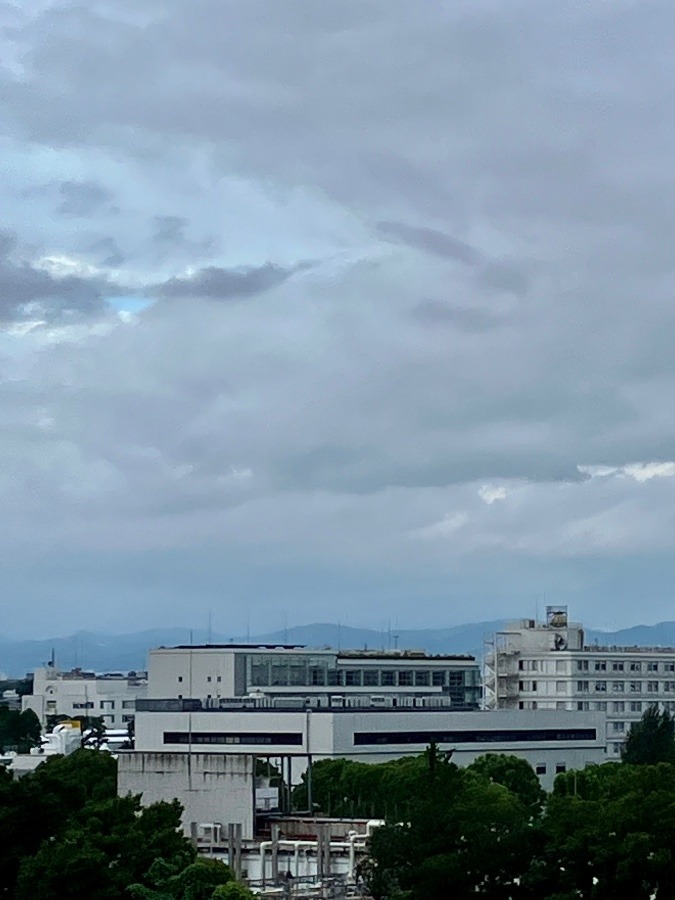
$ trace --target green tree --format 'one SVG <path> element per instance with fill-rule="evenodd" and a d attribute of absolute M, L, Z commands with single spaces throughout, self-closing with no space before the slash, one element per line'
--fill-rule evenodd
<path fill-rule="evenodd" d="M 179 832 L 181 808 L 177 801 L 170 803 L 158 803 L 142 809 L 138 797 L 115 797 L 102 801 L 93 801 L 85 805 L 60 835 L 44 841 L 34 857 L 25 857 L 21 862 L 16 884 L 15 900 L 35 900 L 35 886 L 39 884 L 40 900 L 116 900 L 123 897 L 131 884 L 147 884 L 149 871 L 157 859 L 167 860 L 178 868 L 187 871 L 194 856 L 194 850 L 187 839 Z M 185 900 L 205 900 L 209 895 L 195 889 L 180 895 Z"/>
<path fill-rule="evenodd" d="M 255 896 L 250 889 L 240 882 L 233 881 L 217 887 L 211 896 L 213 900 L 255 900 Z"/>
<path fill-rule="evenodd" d="M 1 772 L 0 788 L 0 883 L 11 895 L 21 860 L 36 853 L 43 841 L 57 838 L 67 826 L 72 818 L 91 800 L 102 800 L 116 795 L 116 761 L 108 754 L 97 754 L 90 751 L 78 750 L 67 757 L 57 756 L 48 758 L 32 773 L 15 782 L 6 772 Z"/>
<path fill-rule="evenodd" d="M 32 748 L 40 745 L 41 729 L 39 719 L 32 710 L 22 711 L 10 709 L 3 704 L 0 708 L 0 752 L 11 750 L 26 754 Z"/>
<path fill-rule="evenodd" d="M 517 895 L 519 880 L 529 868 L 539 831 L 534 827 L 531 810 L 509 789 L 477 773 L 459 769 L 451 763 L 437 760 L 423 790 L 411 806 L 409 818 L 402 824 L 389 824 L 375 831 L 371 840 L 372 866 L 367 880 L 375 900 L 448 900 L 475 900 L 480 897 L 504 900 Z"/>
<path fill-rule="evenodd" d="M 658 705 L 651 705 L 643 715 L 640 721 L 632 725 L 622 751 L 622 758 L 624 762 L 632 764 L 642 764 L 653 765 L 660 762 L 675 763 L 675 722 L 668 711 L 659 711 Z"/>
<path fill-rule="evenodd" d="M 533 814 L 537 816 L 541 813 L 546 796 L 532 767 L 526 760 L 512 755 L 489 753 L 479 757 L 468 767 L 467 771 L 475 773 L 491 782 L 503 785 L 516 795 Z"/>

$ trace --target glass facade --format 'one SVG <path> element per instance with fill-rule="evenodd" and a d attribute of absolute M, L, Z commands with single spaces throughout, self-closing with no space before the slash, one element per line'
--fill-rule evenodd
<path fill-rule="evenodd" d="M 443 668 L 437 664 L 426 665 L 423 659 L 411 661 L 409 665 L 401 666 L 402 660 L 382 660 L 381 664 L 372 662 L 363 665 L 357 657 L 340 658 L 329 654 L 320 655 L 285 653 L 247 654 L 246 665 L 248 690 L 285 687 L 292 688 L 405 688 L 419 689 L 433 688 L 450 697 L 454 705 L 465 707 L 477 705 L 480 697 L 480 680 L 478 668 L 468 663 L 466 667 L 450 666 Z"/>

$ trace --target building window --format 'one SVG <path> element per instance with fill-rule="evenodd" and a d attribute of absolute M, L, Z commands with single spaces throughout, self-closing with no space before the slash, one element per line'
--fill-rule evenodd
<path fill-rule="evenodd" d="M 540 763 L 535 766 L 535 771 L 538 776 L 546 775 L 547 771 L 547 769 L 546 764 L 542 763 Z"/>
<path fill-rule="evenodd" d="M 641 682 L 629 682 L 629 691 L 633 693 L 642 693 L 642 686 Z"/>
<path fill-rule="evenodd" d="M 357 669 L 350 670 L 346 670 L 345 675 L 345 686 L 361 686 L 362 682 L 362 674 L 361 670 Z"/>
<path fill-rule="evenodd" d="M 663 683 L 664 692 L 675 692 L 675 682 L 671 681 L 668 681 Z"/>
<path fill-rule="evenodd" d="M 521 691 L 521 692 L 525 690 L 525 682 L 521 680 L 520 682 L 519 680 L 519 691 Z"/>
<path fill-rule="evenodd" d="M 532 660 L 530 663 L 530 670 L 534 672 L 538 671 L 538 664 L 537 660 Z"/>
<path fill-rule="evenodd" d="M 577 704 L 577 710 L 580 711 L 588 711 L 589 709 L 589 701 L 578 701 Z"/>
<path fill-rule="evenodd" d="M 111 710 L 115 709 L 115 700 L 104 700 L 100 702 L 100 709 L 107 709 Z"/>
<path fill-rule="evenodd" d="M 375 669 L 364 669 L 363 674 L 363 682 L 364 686 L 379 686 L 379 671 Z"/>
<path fill-rule="evenodd" d="M 211 683 L 212 679 L 212 676 L 207 676 L 207 680 L 206 678 L 207 683 Z"/>
<path fill-rule="evenodd" d="M 638 701 L 631 701 L 630 706 L 630 711 L 633 712 L 638 713 L 642 712 L 642 702 Z"/>
<path fill-rule="evenodd" d="M 623 693 L 625 689 L 625 683 L 622 681 L 618 681 L 616 682 L 612 682 L 612 691 L 615 692 Z"/>
<path fill-rule="evenodd" d="M 614 721 L 612 724 L 612 728 L 613 732 L 618 733 L 623 733 L 625 729 L 625 722 L 621 721 Z"/>
<path fill-rule="evenodd" d="M 134 716 L 130 714 L 126 714 L 122 715 L 122 721 L 124 724 L 128 724 L 128 723 L 133 721 L 134 720 Z"/>
<path fill-rule="evenodd" d="M 577 691 L 580 692 L 588 692 L 589 690 L 589 682 L 587 681 L 577 681 Z"/>
<path fill-rule="evenodd" d="M 395 672 L 391 670 L 381 670 L 381 686 L 395 686 L 396 683 Z"/>
<path fill-rule="evenodd" d="M 218 683 L 222 682 L 222 678 L 219 674 L 216 679 Z"/>
<path fill-rule="evenodd" d="M 565 682 L 563 681 L 557 681 L 556 684 L 556 692 L 559 693 L 564 693 L 565 691 Z"/>
<path fill-rule="evenodd" d="M 326 682 L 326 671 L 323 667 L 315 666 L 310 666 L 309 671 L 309 681 L 312 686 L 324 686 Z"/>
<path fill-rule="evenodd" d="M 630 662 L 629 668 L 631 672 L 639 672 L 642 670 L 642 666 L 640 662 L 635 661 L 631 661 L 633 662 Z"/>
<path fill-rule="evenodd" d="M 625 712 L 625 701 L 616 701 L 612 703 L 612 708 L 614 712 Z"/>
<path fill-rule="evenodd" d="M 657 672 L 658 670 L 658 663 L 656 662 L 651 662 L 647 663 L 647 671 L 650 672 Z"/>
<path fill-rule="evenodd" d="M 607 682 L 605 681 L 596 681 L 595 684 L 595 691 L 598 692 L 606 692 L 607 690 Z"/>
<path fill-rule="evenodd" d="M 603 701 L 600 701 L 595 703 L 595 709 L 598 711 L 606 711 L 607 709 L 607 702 Z"/>
<path fill-rule="evenodd" d="M 664 671 L 669 672 L 675 672 L 675 663 L 665 663 L 664 666 Z"/>
<path fill-rule="evenodd" d="M 578 660 L 577 663 L 577 671 L 588 671 L 589 667 L 589 663 L 588 660 Z"/>
<path fill-rule="evenodd" d="M 607 666 L 606 662 L 602 661 L 596 661 L 594 667 L 596 672 L 597 671 L 606 671 L 607 667 Z"/>
<path fill-rule="evenodd" d="M 556 710 L 564 710 L 568 707 L 565 701 L 556 701 Z"/>
<path fill-rule="evenodd" d="M 646 689 L 648 693 L 657 693 L 658 691 L 658 682 L 656 681 L 648 681 L 647 683 L 647 687 Z"/>
<path fill-rule="evenodd" d="M 182 683 L 183 681 L 183 677 L 179 675 L 177 679 L 178 683 Z"/>
<path fill-rule="evenodd" d="M 380 745 L 418 745 L 427 746 L 432 743 L 439 744 L 480 744 L 550 742 L 554 741 L 574 742 L 598 739 L 596 728 L 506 729 L 491 729 L 487 728 L 482 729 L 437 731 L 433 730 L 417 731 L 354 732 L 353 739 L 355 746 Z"/>
<path fill-rule="evenodd" d="M 445 671 L 434 671 L 432 674 L 432 682 L 433 686 L 445 686 Z"/>
<path fill-rule="evenodd" d="M 413 673 L 410 671 L 403 670 L 398 672 L 398 686 L 412 686 L 413 682 Z"/>
<path fill-rule="evenodd" d="M 612 670 L 615 671 L 619 671 L 623 672 L 624 670 L 624 663 L 622 662 L 614 662 L 612 665 Z"/>
<path fill-rule="evenodd" d="M 135 701 L 133 700 L 125 700 L 123 701 L 122 702 L 122 708 L 125 709 L 135 709 Z"/>
<path fill-rule="evenodd" d="M 73 703 L 73 709 L 93 709 L 95 704 L 91 701 L 86 701 L 88 702 Z M 48 701 L 48 708 L 50 703 L 55 707 L 55 701 Z"/>
<path fill-rule="evenodd" d="M 538 684 L 537 681 L 532 681 L 531 686 L 532 693 L 533 692 L 537 692 L 538 688 Z"/>
<path fill-rule="evenodd" d="M 284 733 L 280 732 L 266 733 L 233 733 L 211 732 L 164 732 L 163 737 L 164 744 L 231 744 L 258 745 L 302 745 L 303 737 L 301 733 Z"/>
<path fill-rule="evenodd" d="M 430 672 L 428 671 L 415 671 L 415 686 L 429 686 L 431 678 Z"/>
<path fill-rule="evenodd" d="M 344 671 L 339 669 L 329 669 L 327 673 L 327 682 L 329 686 L 342 686 L 344 683 Z"/>
<path fill-rule="evenodd" d="M 555 767 L 555 770 L 556 774 L 562 774 L 566 772 L 566 764 L 562 763 L 557 763 Z"/>

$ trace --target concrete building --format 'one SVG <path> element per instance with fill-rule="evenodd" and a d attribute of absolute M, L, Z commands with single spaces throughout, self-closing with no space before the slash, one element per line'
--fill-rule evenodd
<path fill-rule="evenodd" d="M 311 760 L 343 758 L 368 762 L 382 762 L 422 752 L 433 742 L 443 750 L 454 750 L 453 761 L 466 766 L 478 756 L 488 752 L 515 754 L 531 763 L 545 788 L 550 788 L 557 773 L 605 761 L 605 715 L 598 713 L 582 712 L 454 711 L 451 707 L 410 698 L 398 698 L 397 705 L 354 700 L 350 705 L 304 707 L 290 706 L 285 698 L 262 698 L 216 705 L 194 700 L 141 700 L 137 714 L 135 748 L 138 753 L 208 754 L 249 753 L 257 756 L 291 760 L 291 780 L 295 782 Z M 413 700 L 406 706 L 400 701 Z"/>
<path fill-rule="evenodd" d="M 481 693 L 480 666 L 473 656 L 447 655 L 430 656 L 421 651 L 353 651 L 311 650 L 302 646 L 240 645 L 229 644 L 161 648 L 150 651 L 148 673 L 148 697 L 169 699 L 198 698 L 202 699 L 241 698 L 256 692 L 271 696 L 370 695 L 394 696 L 401 695 L 446 697 L 456 709 L 478 709 Z"/>
<path fill-rule="evenodd" d="M 567 607 L 548 607 L 544 624 L 533 620 L 524 620 L 489 637 L 486 644 L 484 686 L 485 708 L 518 711 L 576 711 L 582 713 L 596 712 L 606 716 L 606 739 L 609 758 L 618 758 L 629 728 L 652 704 L 675 713 L 675 648 L 649 647 L 599 646 L 585 643 L 583 626 L 568 621 Z"/>
<path fill-rule="evenodd" d="M 34 674 L 33 693 L 22 698 L 22 709 L 34 710 L 44 728 L 48 717 L 53 715 L 102 717 L 108 728 L 125 728 L 133 718 L 137 699 L 147 695 L 147 673 L 117 673 L 97 674 L 80 669 L 64 672 L 52 666 L 36 669 Z"/>

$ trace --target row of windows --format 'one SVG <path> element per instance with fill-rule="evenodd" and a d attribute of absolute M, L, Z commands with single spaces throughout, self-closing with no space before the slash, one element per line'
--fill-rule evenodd
<path fill-rule="evenodd" d="M 73 709 L 94 709 L 96 704 L 92 701 L 84 701 L 72 703 Z M 102 710 L 113 710 L 116 706 L 116 700 L 104 700 L 99 702 L 99 708 Z M 135 709 L 135 700 L 126 700 L 121 703 L 121 709 Z"/>
<path fill-rule="evenodd" d="M 540 763 L 535 765 L 535 771 L 538 776 L 542 776 L 547 774 L 547 765 L 544 763 Z M 565 763 L 557 763 L 555 766 L 555 773 L 560 774 L 565 773 L 567 770 Z"/>
<path fill-rule="evenodd" d="M 609 671 L 618 672 L 632 672 L 637 673 L 641 672 L 654 673 L 658 672 L 669 673 L 675 673 L 675 662 L 642 661 L 634 660 L 613 661 L 584 659 L 576 661 L 576 672 L 605 672 Z M 553 661 L 549 660 L 538 660 L 519 660 L 519 670 L 530 672 L 544 672 L 551 671 L 550 666 Z M 555 660 L 555 672 L 561 674 L 567 672 L 567 664 L 565 660 Z"/>
<path fill-rule="evenodd" d="M 377 669 L 369 667 L 359 668 L 332 668 L 307 666 L 303 667 L 287 665 L 273 666 L 266 661 L 258 665 L 251 665 L 249 683 L 251 687 L 274 686 L 324 686 L 409 687 L 453 687 L 462 688 L 465 683 L 465 672 L 461 670 L 415 670 Z"/>
<path fill-rule="evenodd" d="M 593 691 L 606 693 L 608 690 L 608 683 L 612 692 L 619 693 L 642 693 L 644 688 L 644 693 L 659 693 L 659 681 L 648 681 L 644 683 L 639 681 L 632 681 L 628 682 L 620 681 L 613 682 L 597 681 L 593 683 Z M 579 692 L 589 692 L 591 683 L 588 681 L 577 681 L 575 689 Z M 661 692 L 675 692 L 675 682 L 661 682 Z"/>
<path fill-rule="evenodd" d="M 587 741 L 596 739 L 596 730 L 592 728 L 572 729 L 532 729 L 445 731 L 425 731 L 354 733 L 353 738 L 354 745 L 359 746 L 388 744 L 393 745 L 408 745 L 413 744 L 425 746 L 433 744 L 499 743 L 569 741 Z M 164 732 L 163 739 L 164 744 L 279 745 L 302 745 L 303 737 L 301 733 L 289 733 L 277 732 L 269 733 L 193 732 Z"/>
<path fill-rule="evenodd" d="M 193 744 L 260 745 L 282 745 L 295 746 L 302 745 L 303 737 L 301 733 L 285 733 L 281 732 L 265 733 L 258 732 L 254 733 L 208 732 L 164 732 L 163 739 L 164 744 Z"/>
<path fill-rule="evenodd" d="M 596 739 L 596 728 L 561 729 L 547 729 L 468 730 L 464 731 L 425 731 L 366 733 L 354 733 L 354 745 L 407 744 L 418 744 L 427 746 L 433 743 L 440 744 L 548 742 L 561 741 L 587 741 Z"/>
<path fill-rule="evenodd" d="M 576 666 L 578 671 L 594 671 L 598 672 L 605 671 L 624 672 L 622 671 L 635 672 L 671 672 L 675 673 L 675 662 L 670 662 L 660 663 L 656 661 L 649 662 L 645 662 L 633 660 L 625 661 L 616 661 L 609 663 L 606 661 L 600 661 L 578 660 Z"/>
<path fill-rule="evenodd" d="M 632 701 L 595 702 L 583 701 L 577 701 L 576 708 L 580 711 L 587 711 L 591 710 L 604 711 L 609 711 L 622 713 L 628 711 L 632 713 L 640 713 L 648 708 L 651 704 L 650 702 Z M 664 709 L 675 713 L 675 701 L 662 701 L 658 705 Z"/>

